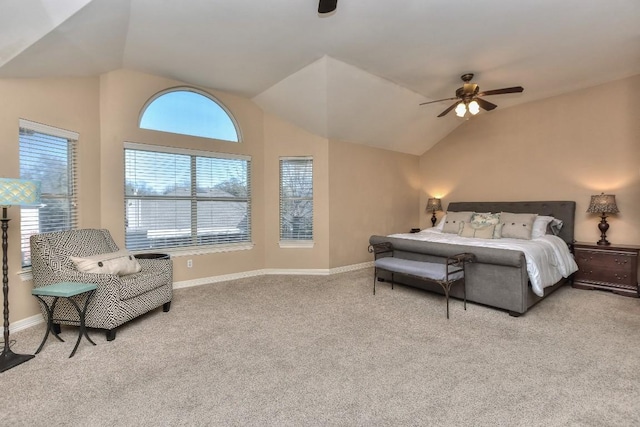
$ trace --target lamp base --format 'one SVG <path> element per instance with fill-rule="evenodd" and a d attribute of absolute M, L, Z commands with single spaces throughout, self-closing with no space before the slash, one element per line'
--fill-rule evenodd
<path fill-rule="evenodd" d="M 23 363 L 35 357 L 34 355 L 29 355 L 17 354 L 8 349 L 5 349 L 0 356 L 0 372 L 3 372 Z"/>
<path fill-rule="evenodd" d="M 432 227 L 435 227 L 435 225 L 437 221 L 437 219 L 435 211 L 433 211 L 432 214 L 431 223 L 432 221 Z"/>
<path fill-rule="evenodd" d="M 610 245 L 610 243 L 606 238 L 606 233 L 609 228 L 609 225 L 606 219 L 606 217 L 605 213 L 602 213 L 601 220 L 599 224 L 598 223 L 598 227 L 601 233 L 601 238 L 597 243 L 597 245 Z"/>

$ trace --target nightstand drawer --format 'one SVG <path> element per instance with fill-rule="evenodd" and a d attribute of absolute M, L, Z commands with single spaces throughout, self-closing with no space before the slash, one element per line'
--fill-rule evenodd
<path fill-rule="evenodd" d="M 636 258 L 633 254 L 618 252 L 601 252 L 576 250 L 575 255 L 579 269 L 575 276 L 575 280 L 580 280 L 597 282 L 614 283 L 626 285 L 637 286 L 634 282 L 636 275 L 634 269 L 637 268 Z"/>

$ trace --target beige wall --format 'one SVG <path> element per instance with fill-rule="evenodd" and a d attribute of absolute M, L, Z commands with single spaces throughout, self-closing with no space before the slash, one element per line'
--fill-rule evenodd
<path fill-rule="evenodd" d="M 101 148 L 100 155 L 102 166 L 100 193 L 102 204 L 102 227 L 109 229 L 120 247 L 124 247 L 124 179 L 123 142 L 131 142 L 172 146 L 189 149 L 248 155 L 252 156 L 252 228 L 255 247 L 250 250 L 196 255 L 174 256 L 174 281 L 181 281 L 254 270 L 264 268 L 264 188 L 260 180 L 264 172 L 263 113 L 253 102 L 246 99 L 204 88 L 200 88 L 215 97 L 231 111 L 242 131 L 242 143 L 235 143 L 147 130 L 138 128 L 139 116 L 144 105 L 156 93 L 177 86 L 189 86 L 181 82 L 128 70 L 119 70 L 103 75 L 100 80 L 100 100 Z M 187 268 L 187 259 L 193 260 L 193 268 Z"/>
<path fill-rule="evenodd" d="M 599 216 L 585 213 L 592 195 L 602 192 L 615 194 L 620 213 L 609 218 L 610 229 L 607 235 L 611 243 L 640 245 L 640 122 L 634 113 L 636 94 L 640 92 L 640 75 L 630 78 L 539 101 L 478 116 L 468 121 L 422 156 L 420 162 L 422 185 L 421 206 L 425 206 L 427 197 L 442 196 L 444 208 L 451 201 L 571 200 L 577 202 L 576 217 L 576 240 L 596 242 L 600 236 L 597 227 Z M 429 219 L 422 215 L 421 226 L 426 227 Z"/>
<path fill-rule="evenodd" d="M 99 83 L 98 78 L 74 78 L 72 79 L 0 79 L 0 145 L 1 149 L 0 162 L 0 173 L 2 177 L 16 178 L 20 176 L 19 163 L 19 137 L 18 130 L 20 118 L 78 132 L 79 136 L 78 146 L 79 166 L 78 170 L 80 217 L 80 226 L 85 227 L 100 227 L 101 214 L 99 189 L 100 171 L 99 146 L 100 141 L 98 113 Z M 10 321 L 20 320 L 38 312 L 37 302 L 30 294 L 32 286 L 30 282 L 22 282 L 17 274 L 20 270 L 20 209 L 16 207 L 8 208 L 8 215 L 11 220 L 8 232 L 9 289 Z"/>
<path fill-rule="evenodd" d="M 264 136 L 265 156 L 265 173 L 263 177 L 263 183 L 265 191 L 265 226 L 266 238 L 265 255 L 266 267 L 274 269 L 329 269 L 329 202 L 328 179 L 329 172 L 328 151 L 328 141 L 324 138 L 316 136 L 298 128 L 272 115 L 266 115 Z M 312 248 L 279 248 L 279 157 L 298 157 L 301 156 L 313 156 L 313 177 L 314 215 L 313 224 L 314 244 Z"/>
<path fill-rule="evenodd" d="M 331 139 L 329 146 L 329 162 L 330 166 L 329 183 L 330 235 L 330 264 L 332 268 L 360 263 L 372 260 L 372 255 L 367 252 L 368 240 L 371 234 L 384 235 L 394 233 L 407 232 L 414 227 L 418 227 L 420 214 L 418 202 L 420 191 L 419 157 Z"/>

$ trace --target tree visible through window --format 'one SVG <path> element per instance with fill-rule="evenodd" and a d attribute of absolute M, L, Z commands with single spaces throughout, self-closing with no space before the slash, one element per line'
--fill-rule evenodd
<path fill-rule="evenodd" d="M 217 102 L 210 95 L 192 88 L 175 88 L 170 90 L 162 92 L 151 99 L 144 108 L 139 123 L 140 128 L 215 139 L 233 142 L 239 142 L 239 135 L 235 124 L 230 114 Z"/>
<path fill-rule="evenodd" d="M 313 240 L 313 159 L 308 157 L 299 157 L 297 158 L 280 158 L 280 240 Z"/>
<path fill-rule="evenodd" d="M 37 207 L 21 207 L 21 237 L 22 263 L 23 267 L 31 265 L 29 237 L 34 234 L 73 229 L 77 227 L 76 170 L 76 145 L 78 137 L 77 133 L 21 119 L 19 130 L 20 175 L 21 179 L 41 181 L 41 205 Z"/>

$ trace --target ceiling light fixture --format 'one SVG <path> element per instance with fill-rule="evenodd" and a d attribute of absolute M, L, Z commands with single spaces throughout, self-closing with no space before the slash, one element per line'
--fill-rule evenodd
<path fill-rule="evenodd" d="M 478 114 L 480 110 L 480 107 L 477 101 L 473 100 L 470 102 L 461 102 L 456 106 L 455 111 L 456 115 L 461 118 L 465 117 L 468 111 L 472 116 Z"/>
<path fill-rule="evenodd" d="M 468 111 L 473 115 L 475 115 L 479 113 L 480 109 L 479 105 L 477 101 L 473 100 L 468 105 Z"/>

